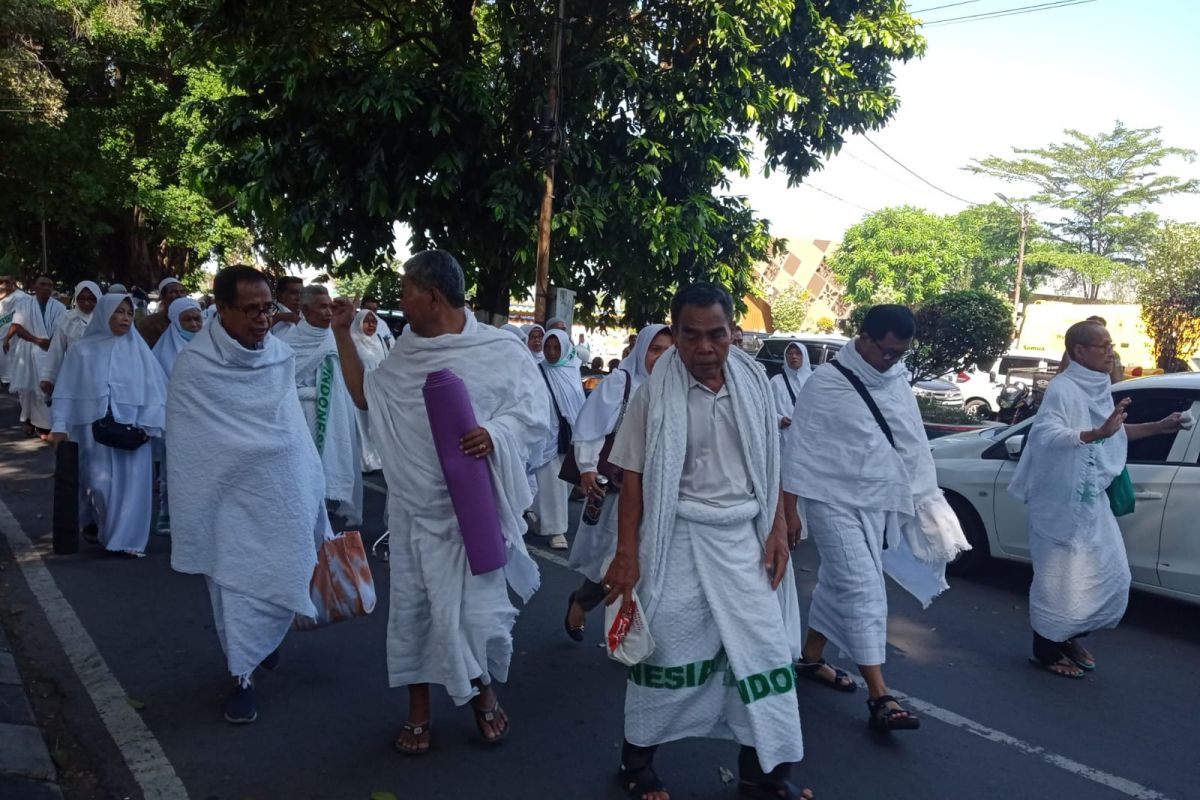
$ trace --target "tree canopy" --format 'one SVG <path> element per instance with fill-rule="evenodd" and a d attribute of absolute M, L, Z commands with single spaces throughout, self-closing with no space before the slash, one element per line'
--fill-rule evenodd
<path fill-rule="evenodd" d="M 1067 140 L 1036 148 L 1012 148 L 1016 158 L 989 157 L 973 160 L 968 170 L 1032 188 L 1026 199 L 1059 216 L 1045 223 L 1054 245 L 1035 251 L 1033 261 L 1066 274 L 1073 288 L 1082 290 L 1087 299 L 1097 299 L 1103 286 L 1129 274 L 1125 267 L 1144 263 L 1145 251 L 1155 237 L 1158 218 L 1148 208 L 1167 196 L 1200 190 L 1200 181 L 1160 173 L 1163 163 L 1172 158 L 1194 161 L 1195 151 L 1166 145 L 1160 136 L 1161 128 L 1129 128 L 1118 120 L 1111 131 L 1091 135 L 1071 128 L 1063 132 Z"/>
<path fill-rule="evenodd" d="M 916 329 L 912 351 L 907 360 L 913 382 L 964 370 L 979 362 L 992 360 L 1002 354 L 1009 346 L 1013 335 L 1011 306 L 993 294 L 985 291 L 956 291 L 930 298 L 915 309 Z"/>
<path fill-rule="evenodd" d="M 848 0 L 826 4 L 784 0 L 653 3 L 571 0 L 564 38 L 560 114 L 544 110 L 554 2 L 526 0 L 442 3 L 430 0 L 157 0 L 156 10 L 194 29 L 187 64 L 218 70 L 229 91 L 197 105 L 217 121 L 202 140 L 233 156 L 207 161 L 204 181 L 237 198 L 239 210 L 274 235 L 269 248 L 278 258 L 351 271 L 376 268 L 388 259 L 396 220 L 409 226 L 413 251 L 436 245 L 461 255 L 479 307 L 499 314 L 533 282 L 541 170 L 551 145 L 558 159 L 550 282 L 578 289 L 582 314 L 598 322 L 616 322 L 617 297 L 624 298 L 625 321 L 634 324 L 661 317 L 677 283 L 715 279 L 740 296 L 748 289 L 752 266 L 774 243 L 745 198 L 729 193 L 729 175 L 749 173 L 755 142 L 761 143 L 765 170 L 782 170 L 796 183 L 841 146 L 845 133 L 880 127 L 897 109 L 891 64 L 920 55 L 925 45 L 904 5 L 890 0 Z"/>
<path fill-rule="evenodd" d="M 215 153 L 198 139 L 206 124 L 192 104 L 200 98 L 215 99 L 225 91 L 223 83 L 205 69 L 179 65 L 175 55 L 186 33 L 178 24 L 148 22 L 137 0 L 25 0 L 0 7 L 0 90 L 7 99 L 0 118 L 0 259 L 27 278 L 40 269 L 43 220 L 49 271 L 67 284 L 81 277 L 98 277 L 151 286 L 166 274 L 185 275 L 212 253 L 250 245 L 249 233 L 229 212 L 232 198 L 196 182 L 198 164 Z"/>
<path fill-rule="evenodd" d="M 1142 317 L 1154 341 L 1154 355 L 1158 366 L 1167 370 L 1178 359 L 1185 359 L 1193 354 L 1200 343 L 1200 225 L 1167 224 L 1149 247 L 1146 267 L 1139 280 L 1139 294 Z"/>

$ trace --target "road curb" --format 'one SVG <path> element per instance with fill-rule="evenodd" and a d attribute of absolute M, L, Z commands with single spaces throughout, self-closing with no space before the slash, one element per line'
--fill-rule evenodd
<path fill-rule="evenodd" d="M 41 731 L 37 726 L 11 647 L 4 629 L 0 626 L 0 796 L 30 798 L 63 798 L 56 781 L 57 773 Z"/>

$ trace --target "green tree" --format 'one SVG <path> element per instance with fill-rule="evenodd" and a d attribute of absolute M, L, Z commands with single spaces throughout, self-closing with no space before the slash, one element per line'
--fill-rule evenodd
<path fill-rule="evenodd" d="M 883 303 L 917 304 L 926 298 L 952 288 L 964 288 L 970 284 L 968 268 L 971 258 L 979 250 L 977 239 L 967 235 L 953 219 L 908 206 L 881 209 L 872 213 L 848 230 L 838 250 L 828 261 L 829 268 L 846 288 L 846 298 L 856 306 L 867 306 Z"/>
<path fill-rule="evenodd" d="M 1139 279 L 1139 295 L 1143 319 L 1154 341 L 1154 353 L 1157 365 L 1165 369 L 1177 359 L 1188 359 L 1200 344 L 1200 225 L 1169 224 L 1163 227 L 1154 243 L 1149 247 L 1146 267 Z"/>
<path fill-rule="evenodd" d="M 809 292 L 797 285 L 791 285 L 784 291 L 774 297 L 770 302 L 771 316 L 775 329 L 779 331 L 792 332 L 800 331 L 806 318 L 813 299 Z"/>
<path fill-rule="evenodd" d="M 997 202 L 968 208 L 952 217 L 965 237 L 968 250 L 965 285 L 969 288 L 989 290 L 1006 297 L 1012 296 L 1016 278 L 1021 219 L 1020 211 Z M 1030 257 L 1030 253 L 1043 241 L 1046 232 L 1035 222 L 1030 222 L 1026 234 L 1026 261 L 1024 266 L 1021 294 L 1026 297 L 1054 271 L 1048 264 Z"/>
<path fill-rule="evenodd" d="M 545 0 L 489 0 L 447 3 L 430 0 L 254 0 L 179 0 L 186 24 L 201 33 L 190 51 L 193 64 L 215 64 L 233 91 L 213 105 L 221 120 L 210 140 L 242 156 L 212 163 L 208 177 L 238 195 L 242 210 L 279 236 L 271 248 L 278 258 L 309 262 L 350 271 L 375 268 L 389 257 L 396 220 L 409 225 L 413 251 L 440 245 L 461 256 L 480 309 L 500 314 L 533 283 L 543 161 L 558 156 L 550 283 L 577 288 L 583 314 L 600 324 L 617 322 L 617 298 L 624 299 L 624 321 L 634 324 L 661 318 L 675 285 L 700 279 L 717 280 L 742 297 L 754 268 L 775 242 L 746 199 L 728 192 L 730 173 L 748 175 L 756 141 L 761 142 L 765 170 L 783 170 L 795 184 L 841 147 L 846 131 L 879 128 L 897 109 L 891 65 L 924 52 L 913 18 L 895 0 L 843 0 L 829 5 L 785 0 L 647 3 L 636 0 L 571 0 L 564 38 L 560 109 L 545 108 L 554 4 Z"/>
<path fill-rule="evenodd" d="M 949 292 L 931 298 L 920 304 L 915 311 L 916 325 L 913 348 L 908 360 L 913 382 L 961 371 L 979 362 L 996 358 L 1009 347 L 1012 337 L 1012 306 L 988 291 L 969 290 Z"/>
<path fill-rule="evenodd" d="M 1098 259 L 1126 265 L 1140 265 L 1157 229 L 1157 216 L 1145 209 L 1169 195 L 1200 191 L 1200 181 L 1160 174 L 1160 166 L 1171 157 L 1194 161 L 1195 151 L 1165 145 L 1160 135 L 1162 128 L 1128 128 L 1118 120 L 1111 131 L 1090 135 L 1071 128 L 1063 132 L 1067 140 L 1038 148 L 1013 148 L 1014 160 L 994 156 L 972 160 L 969 170 L 1034 188 L 1027 201 L 1048 208 L 1059 217 L 1046 224 L 1050 237 L 1061 246 L 1042 252 L 1044 265 L 1059 269 L 1087 299 L 1097 299 L 1103 286 L 1129 274 L 1119 266 L 1105 267 Z"/>
<path fill-rule="evenodd" d="M 200 101 L 215 101 L 226 91 L 223 83 L 209 69 L 177 66 L 176 53 L 191 33 L 177 23 L 147 21 L 140 0 L 24 0 L 0 10 L 0 34 L 8 45 L 0 54 L 0 93 L 12 93 L 17 113 L 0 114 L 0 254 L 30 274 L 40 266 L 43 223 L 50 270 L 63 284 L 91 276 L 151 287 L 165 274 L 187 275 L 213 252 L 249 251 L 249 232 L 231 216 L 232 195 L 211 193 L 196 181 L 204 161 L 226 157 L 216 146 L 200 144 L 199 135 L 209 124 L 200 110 Z"/>

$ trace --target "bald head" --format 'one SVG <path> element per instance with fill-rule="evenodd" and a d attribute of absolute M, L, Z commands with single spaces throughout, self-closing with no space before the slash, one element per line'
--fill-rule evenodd
<path fill-rule="evenodd" d="M 1103 324 L 1089 320 L 1073 324 L 1067 331 L 1065 335 L 1065 342 L 1067 350 L 1074 357 L 1075 347 L 1079 345 L 1088 345 L 1097 343 L 1104 338 L 1107 331 Z"/>

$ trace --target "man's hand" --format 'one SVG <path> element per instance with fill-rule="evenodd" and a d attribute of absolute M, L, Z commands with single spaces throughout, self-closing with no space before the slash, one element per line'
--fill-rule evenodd
<path fill-rule="evenodd" d="M 68 441 L 68 434 L 61 432 L 52 432 L 46 436 L 46 441 L 55 444 Z"/>
<path fill-rule="evenodd" d="M 606 489 L 601 487 L 597 481 L 598 473 L 593 471 L 581 473 L 580 488 L 588 497 L 603 498 L 606 493 Z"/>
<path fill-rule="evenodd" d="M 780 502 L 785 504 L 784 509 L 786 525 L 786 535 L 789 549 L 794 549 L 801 539 L 802 529 L 802 523 L 794 499 L 789 502 L 788 497 L 794 497 L 789 495 L 781 495 Z"/>
<path fill-rule="evenodd" d="M 780 428 L 784 429 L 788 428 L 791 424 L 792 420 L 787 417 L 782 417 L 780 421 Z"/>
<path fill-rule="evenodd" d="M 622 608 L 632 601 L 632 592 L 640 577 L 638 562 L 636 555 L 618 551 L 610 565 L 602 581 L 602 588 L 606 590 L 605 605 L 610 605 L 618 599 L 622 599 Z"/>
<path fill-rule="evenodd" d="M 356 314 L 356 309 L 353 302 L 347 298 L 340 297 L 333 300 L 333 314 L 331 322 L 331 328 L 335 333 L 340 332 L 349 332 Z"/>
<path fill-rule="evenodd" d="M 1116 434 L 1124 424 L 1127 416 L 1127 409 L 1131 402 L 1131 398 L 1125 398 L 1116 405 L 1113 411 L 1102 426 L 1096 430 L 1097 438 L 1108 438 Z"/>
<path fill-rule="evenodd" d="M 490 435 L 484 427 L 479 427 L 464 436 L 460 441 L 460 448 L 462 452 L 477 459 L 486 457 L 493 451 L 493 444 Z"/>
<path fill-rule="evenodd" d="M 777 589 L 785 576 L 790 556 L 790 552 L 786 538 L 786 534 L 780 535 L 777 530 L 773 530 L 766 543 L 764 550 L 764 565 L 770 580 L 770 585 L 773 590 Z"/>
<path fill-rule="evenodd" d="M 1158 429 L 1158 433 L 1162 434 L 1175 433 L 1185 428 L 1184 418 L 1182 412 L 1174 412 L 1156 423 Z"/>

